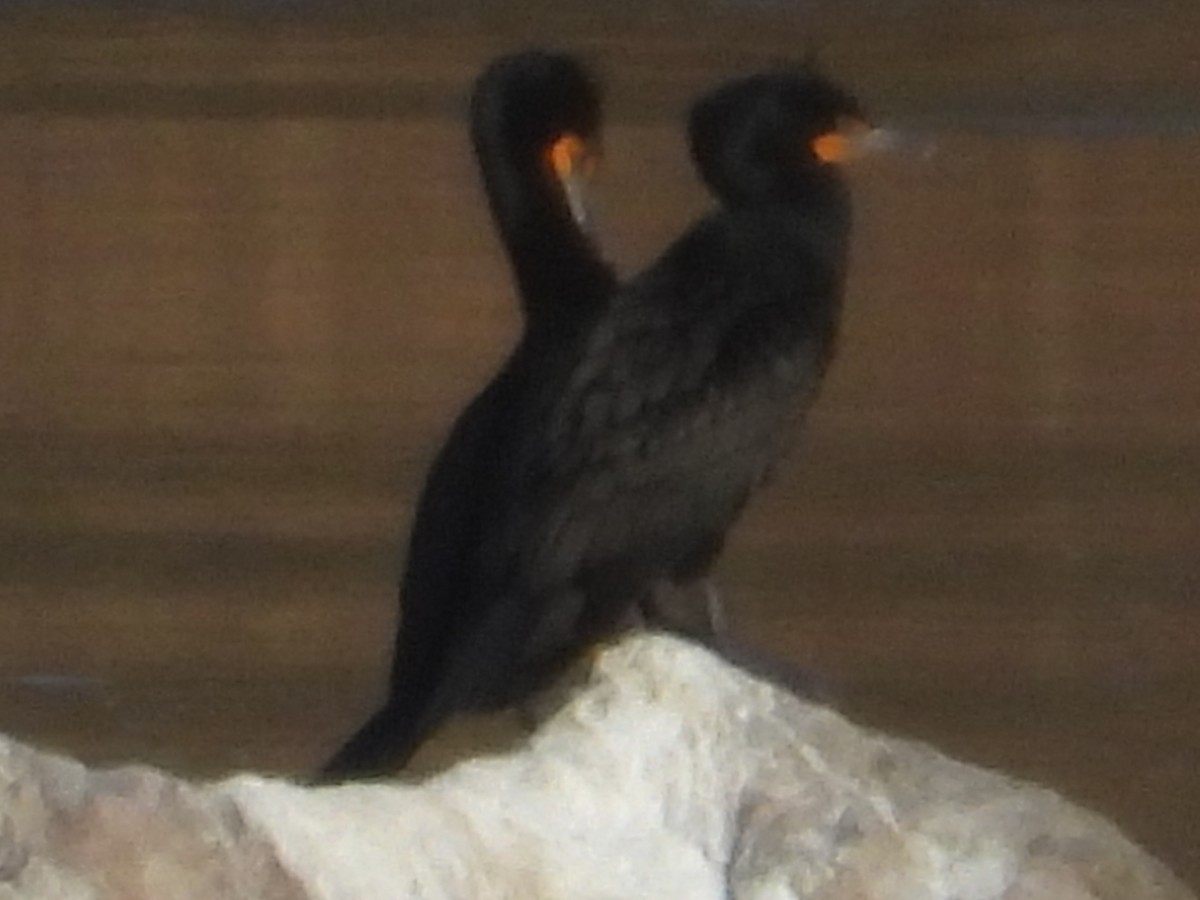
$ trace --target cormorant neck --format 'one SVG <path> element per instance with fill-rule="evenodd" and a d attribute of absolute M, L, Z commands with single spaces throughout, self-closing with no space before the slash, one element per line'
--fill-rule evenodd
<path fill-rule="evenodd" d="M 516 152 L 501 137 L 476 129 L 474 135 L 475 150 L 490 208 L 517 282 L 523 310 L 529 322 L 575 318 L 580 304 L 589 305 L 598 301 L 596 295 L 600 282 L 611 287 L 612 273 L 572 216 L 563 191 L 534 152 Z"/>
<path fill-rule="evenodd" d="M 819 190 L 805 190 L 801 196 L 779 194 L 723 204 L 723 210 L 740 257 L 754 260 L 760 277 L 778 277 L 786 283 L 794 282 L 796 264 L 806 267 L 807 277 L 827 280 L 831 292 L 845 274 L 849 250 L 852 212 L 849 195 L 845 185 L 839 182 L 830 182 Z"/>

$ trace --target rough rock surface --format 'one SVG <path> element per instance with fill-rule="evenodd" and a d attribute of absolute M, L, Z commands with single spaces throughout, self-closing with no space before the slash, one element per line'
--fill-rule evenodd
<path fill-rule="evenodd" d="M 836 713 L 746 676 L 700 649 L 671 638 L 641 635 L 630 638 L 599 656 L 588 683 L 517 752 L 466 762 L 420 784 L 382 783 L 315 788 L 249 775 L 197 785 L 143 767 L 101 772 L 0 739 L 0 898 L 183 900 L 194 898 L 571 898 L 659 898 L 975 900 L 1184 900 L 1195 896 L 1163 867 L 1102 819 L 1040 788 L 948 759 L 931 748 L 859 728 Z"/>

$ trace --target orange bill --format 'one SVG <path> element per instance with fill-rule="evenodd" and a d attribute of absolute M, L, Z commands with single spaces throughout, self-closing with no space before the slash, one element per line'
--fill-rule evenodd
<path fill-rule="evenodd" d="M 595 155 L 587 143 L 575 133 L 567 132 L 556 139 L 548 148 L 547 157 L 550 167 L 561 185 L 572 216 L 580 228 L 589 231 L 591 226 L 591 217 L 587 202 L 586 180 L 595 172 Z"/>
<path fill-rule="evenodd" d="M 856 118 L 847 118 L 839 121 L 835 129 L 817 136 L 811 143 L 812 152 L 820 161 L 831 164 L 841 163 L 861 157 L 873 149 L 875 131 L 864 120 Z"/>
<path fill-rule="evenodd" d="M 587 174 L 589 156 L 586 143 L 576 134 L 568 132 L 562 135 L 551 144 L 548 153 L 548 157 L 552 168 L 558 178 L 562 179 L 580 174 Z"/>

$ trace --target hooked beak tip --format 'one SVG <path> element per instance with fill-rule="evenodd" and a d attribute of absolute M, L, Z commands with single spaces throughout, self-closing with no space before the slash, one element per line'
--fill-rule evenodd
<path fill-rule="evenodd" d="M 897 128 L 882 126 L 873 128 L 862 137 L 864 144 L 864 151 L 872 153 L 878 152 L 897 153 L 927 161 L 937 153 L 937 145 L 933 141 Z"/>

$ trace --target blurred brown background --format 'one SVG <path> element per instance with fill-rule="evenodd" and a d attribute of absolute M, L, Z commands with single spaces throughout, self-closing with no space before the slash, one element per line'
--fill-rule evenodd
<path fill-rule="evenodd" d="M 214 775 L 238 767 L 307 773 L 378 699 L 395 613 L 394 587 L 414 492 L 451 418 L 501 359 L 515 327 L 511 288 L 475 182 L 462 116 L 469 80 L 492 54 L 537 43 L 583 52 L 609 84 L 608 165 L 598 188 L 606 243 L 624 271 L 634 271 L 706 205 L 683 151 L 679 123 L 689 97 L 721 78 L 818 46 L 827 67 L 853 84 L 878 114 L 937 144 L 935 155 L 880 158 L 853 172 L 859 223 L 842 353 L 792 461 L 739 527 L 719 572 L 738 623 L 750 638 L 818 672 L 857 719 L 933 741 L 950 752 L 1044 782 L 1109 815 L 1194 883 L 1200 882 L 1200 607 L 1200 12 L 1190 3 L 654 3 L 632 12 L 580 2 L 531 5 L 260 4 L 257 10 L 167 3 L 154 10 L 7 5 L 0 33 L 0 729 L 98 762 L 131 759 Z"/>

